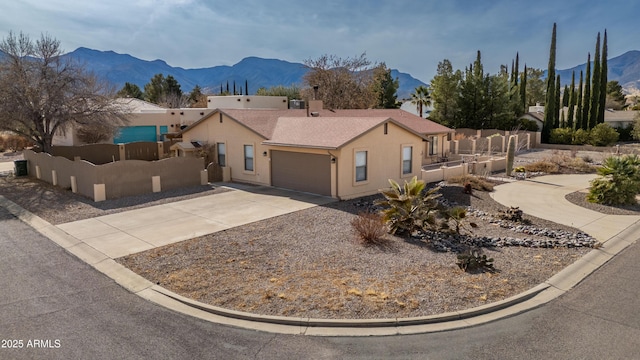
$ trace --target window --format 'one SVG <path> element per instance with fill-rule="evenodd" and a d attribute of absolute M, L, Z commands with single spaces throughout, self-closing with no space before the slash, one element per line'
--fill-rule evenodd
<path fill-rule="evenodd" d="M 431 136 L 429 139 L 429 155 L 437 155 L 438 153 L 438 136 Z"/>
<path fill-rule="evenodd" d="M 402 173 L 403 175 L 410 174 L 412 171 L 412 147 L 410 146 L 406 146 L 402 148 Z"/>
<path fill-rule="evenodd" d="M 225 143 L 217 143 L 217 158 L 219 166 L 224 167 L 226 166 L 226 148 Z"/>
<path fill-rule="evenodd" d="M 244 145 L 244 170 L 247 171 L 254 171 L 254 149 L 253 145 Z"/>
<path fill-rule="evenodd" d="M 355 154 L 355 182 L 367 181 L 367 151 L 357 151 Z"/>

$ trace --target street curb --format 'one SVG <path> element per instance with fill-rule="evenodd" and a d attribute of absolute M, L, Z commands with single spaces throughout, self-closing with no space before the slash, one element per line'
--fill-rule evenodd
<path fill-rule="evenodd" d="M 377 336 L 428 333 L 453 330 L 475 326 L 514 316 L 541 306 L 564 294 L 631 244 L 635 243 L 640 236 L 640 222 L 636 222 L 607 241 L 601 248 L 592 250 L 572 264 L 539 285 L 522 293 L 500 301 L 465 310 L 415 318 L 365 319 L 322 319 L 270 316 L 236 311 L 206 304 L 184 297 L 152 283 L 105 255 L 0 195 L 0 205 L 24 222 L 71 254 L 79 258 L 129 291 L 153 303 L 178 312 L 220 324 L 268 332 L 286 334 L 300 334 L 314 336 Z"/>

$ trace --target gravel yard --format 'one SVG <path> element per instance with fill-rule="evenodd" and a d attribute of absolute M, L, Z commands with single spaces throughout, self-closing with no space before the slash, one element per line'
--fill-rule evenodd
<path fill-rule="evenodd" d="M 128 256 L 117 260 L 147 279 L 177 293 L 206 303 L 231 309 L 262 314 L 322 318 L 383 318 L 421 316 L 470 308 L 506 298 L 535 287 L 592 249 L 583 247 L 563 247 L 535 248 L 514 246 L 485 248 L 485 253 L 494 260 L 497 271 L 472 274 L 461 271 L 456 265 L 456 251 L 444 251 L 429 239 L 401 238 L 387 235 L 386 241 L 379 245 L 365 246 L 358 242 L 350 224 L 355 215 L 368 207 L 374 197 L 340 202 L 308 209 Z M 51 223 L 57 224 L 229 190 L 207 186 L 140 196 L 97 203 L 38 181 L 0 176 L 0 194 L 15 202 Z M 532 240 L 549 241 L 546 236 L 517 233 L 509 228 L 497 225 L 490 216 L 505 208 L 490 197 L 489 193 L 476 191 L 472 195 L 464 194 L 459 186 L 446 186 L 440 191 L 447 201 L 472 208 L 469 220 L 478 224 L 470 238 L 528 238 Z M 577 233 L 575 229 L 524 215 L 534 228 Z M 612 213 L 621 209 L 590 204 L 592 209 L 606 213 Z M 585 205 L 586 201 L 578 195 L 572 195 L 572 202 Z M 638 215 L 638 207 L 624 210 Z"/>

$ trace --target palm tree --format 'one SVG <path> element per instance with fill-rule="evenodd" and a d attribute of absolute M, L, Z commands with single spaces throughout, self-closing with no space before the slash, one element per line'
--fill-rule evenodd
<path fill-rule="evenodd" d="M 411 95 L 411 103 L 415 105 L 420 117 L 423 117 L 423 107 L 431 106 L 431 99 L 428 88 L 422 85 L 416 87 L 414 91 Z"/>

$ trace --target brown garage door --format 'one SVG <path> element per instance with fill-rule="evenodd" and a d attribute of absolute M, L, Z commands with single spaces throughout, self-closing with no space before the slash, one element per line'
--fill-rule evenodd
<path fill-rule="evenodd" d="M 272 186 L 324 195 L 331 196 L 331 164 L 329 155 L 311 154 L 282 151 L 274 151 L 271 151 L 271 166 Z"/>

